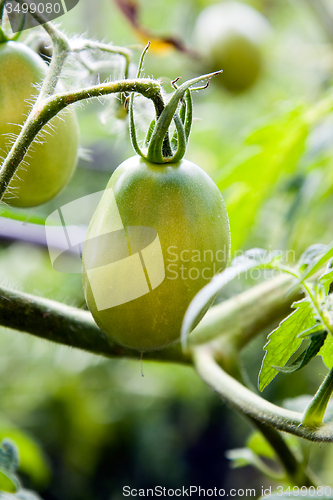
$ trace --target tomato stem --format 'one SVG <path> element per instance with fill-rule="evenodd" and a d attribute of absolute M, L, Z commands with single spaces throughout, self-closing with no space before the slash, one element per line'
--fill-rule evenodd
<path fill-rule="evenodd" d="M 325 413 L 328 404 L 333 392 L 333 367 L 327 375 L 313 398 L 306 409 L 303 417 L 302 424 L 315 427 L 322 423 Z"/>
<path fill-rule="evenodd" d="M 153 100 L 155 106 L 163 107 L 163 101 L 161 87 L 157 81 L 149 79 L 136 79 L 132 80 L 120 80 L 73 91 L 61 93 L 38 99 L 35 104 L 10 151 L 1 167 L 0 174 L 0 199 L 1 201 L 8 186 L 20 163 L 23 159 L 30 145 L 46 123 L 62 110 L 73 103 L 83 100 L 110 94 L 115 93 L 131 93 L 136 92 L 140 93 L 145 97 Z"/>

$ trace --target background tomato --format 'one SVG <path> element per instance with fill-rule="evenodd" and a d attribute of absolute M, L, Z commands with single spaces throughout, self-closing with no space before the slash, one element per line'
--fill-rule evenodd
<path fill-rule="evenodd" d="M 121 164 L 112 176 L 89 227 L 83 253 L 84 274 L 83 281 L 87 304 L 98 326 L 115 341 L 127 347 L 144 351 L 163 348 L 179 340 L 182 322 L 187 308 L 198 291 L 205 286 L 214 275 L 225 268 L 228 260 L 230 242 L 228 218 L 223 199 L 220 192 L 210 177 L 194 163 L 184 160 L 176 164 L 156 165 L 137 157 L 132 157 Z M 128 286 L 131 292 L 139 285 L 143 266 L 150 281 L 149 290 L 131 301 L 127 292 Z M 101 302 L 105 303 L 111 295 L 116 295 L 120 303 L 113 307 L 98 307 Z M 144 230 L 149 228 L 156 231 L 160 244 Z M 118 281 L 114 278 L 122 265 Z M 141 229 L 141 235 L 129 233 Z M 131 266 L 136 258 L 136 268 Z"/>
<path fill-rule="evenodd" d="M 79 135 L 77 119 L 74 111 L 69 109 L 54 117 L 31 145 L 15 176 L 12 180 L 4 199 L 8 204 L 20 207 L 27 207 L 39 205 L 53 198 L 66 184 L 75 170 Z M 13 137 L 17 136 L 23 123 L 38 92 L 37 86 L 42 82 L 47 70 L 47 66 L 37 54 L 22 43 L 14 42 L 0 43 L 0 156 L 5 157 L 9 150 L 13 141 Z"/>
<path fill-rule="evenodd" d="M 262 66 L 262 56 L 261 45 L 263 40 L 269 32 L 269 25 L 265 18 L 253 8 L 243 3 L 231 1 L 210 6 L 203 10 L 197 20 L 194 32 L 195 43 L 202 55 L 205 63 L 211 71 L 223 69 L 223 76 L 217 80 L 231 92 L 238 93 L 251 87 L 259 76 Z"/>

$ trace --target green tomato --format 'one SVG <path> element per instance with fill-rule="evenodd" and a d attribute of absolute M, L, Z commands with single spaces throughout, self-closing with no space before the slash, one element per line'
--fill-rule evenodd
<path fill-rule="evenodd" d="M 97 324 L 108 337 L 121 345 L 141 351 L 161 349 L 179 341 L 182 322 L 186 311 L 193 298 L 212 278 L 215 274 L 225 269 L 229 254 L 230 238 L 228 218 L 222 195 L 210 177 L 196 165 L 186 160 L 173 164 L 156 165 L 136 156 L 122 163 L 113 173 L 89 226 L 83 250 L 83 284 L 87 304 Z"/>
<path fill-rule="evenodd" d="M 30 146 L 24 159 L 10 183 L 4 198 L 5 202 L 11 205 L 21 207 L 29 207 L 39 205 L 52 199 L 66 184 L 76 168 L 79 133 L 76 115 L 73 110 L 69 109 L 60 113 L 51 120 L 38 135 L 34 142 Z M 40 85 L 47 72 L 47 66 L 35 52 L 23 44 L 9 41 L 0 45 L 0 156 L 4 158 L 9 152 L 13 139 L 20 131 L 20 127 L 24 122 L 35 99 L 38 92 L 36 85 Z"/>
<path fill-rule="evenodd" d="M 268 23 L 260 13 L 248 5 L 234 1 L 225 1 L 227 2 L 210 6 L 203 10 L 198 17 L 194 32 L 195 43 L 202 54 L 210 72 L 223 69 L 223 74 L 218 80 L 226 88 L 235 94 L 246 90 L 252 86 L 257 80 L 262 68 L 262 53 L 261 46 L 263 41 L 267 36 L 270 30 Z"/>

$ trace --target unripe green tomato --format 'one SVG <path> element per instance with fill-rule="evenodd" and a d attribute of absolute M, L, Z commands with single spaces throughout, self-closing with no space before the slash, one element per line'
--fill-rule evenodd
<path fill-rule="evenodd" d="M 87 304 L 97 324 L 110 339 L 124 346 L 142 351 L 161 349 L 179 341 L 182 322 L 186 311 L 193 298 L 212 278 L 215 274 L 225 269 L 228 260 L 230 241 L 228 217 L 222 195 L 213 181 L 201 168 L 186 159 L 174 164 L 156 165 L 136 156 L 122 163 L 113 174 L 89 226 L 83 252 L 83 284 Z"/>
<path fill-rule="evenodd" d="M 5 202 L 13 206 L 24 207 L 37 206 L 50 200 L 64 187 L 72 175 L 76 167 L 79 136 L 78 124 L 75 112 L 69 108 L 55 116 L 43 129 L 31 145 L 24 159 L 10 183 L 4 198 Z M 21 43 L 8 41 L 0 44 L 0 157 L 5 157 L 8 153 L 13 141 L 13 137 L 18 135 L 20 128 L 27 116 L 38 91 L 34 86 L 41 83 L 47 72 L 47 66 L 34 51 Z"/>
<path fill-rule="evenodd" d="M 270 31 L 269 25 L 265 18 L 257 11 L 248 5 L 234 1 L 228 1 L 210 6 L 203 10 L 198 17 L 194 32 L 195 43 L 203 57 L 209 71 L 223 70 L 223 74 L 218 80 L 225 88 L 234 93 L 245 91 L 253 85 L 259 77 L 262 67 L 262 43 Z"/>

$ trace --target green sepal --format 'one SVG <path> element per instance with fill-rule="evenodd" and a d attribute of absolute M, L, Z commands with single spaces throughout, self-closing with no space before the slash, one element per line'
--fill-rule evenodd
<path fill-rule="evenodd" d="M 189 90 L 191 86 L 205 79 L 209 79 L 221 72 L 219 71 L 195 78 L 188 81 L 179 86 L 174 92 L 171 98 L 158 118 L 148 147 L 147 156 L 148 161 L 155 163 L 175 162 L 174 157 L 170 158 L 163 156 L 163 142 L 172 121 L 175 117 L 176 112 L 179 102 L 184 96 L 187 90 Z M 175 156 L 178 162 L 184 155 L 186 150 L 187 149 L 179 146 L 179 130 L 178 133 L 178 149 Z M 180 119 L 181 126 L 183 126 L 182 122 Z M 178 127 L 177 122 L 175 127 Z M 189 124 L 187 129 L 190 129 Z"/>
<path fill-rule="evenodd" d="M 183 124 L 179 115 L 175 115 L 174 118 L 175 123 L 177 132 L 177 149 L 173 157 L 172 156 L 169 160 L 170 163 L 176 163 L 182 159 L 186 151 L 186 147 L 187 143 L 186 139 L 185 130 Z"/>
<path fill-rule="evenodd" d="M 154 130 L 155 124 L 156 122 L 154 118 L 151 122 L 146 135 L 145 142 L 145 147 L 148 147 L 150 140 Z"/>
<path fill-rule="evenodd" d="M 134 92 L 133 92 L 130 97 L 129 104 L 129 128 L 131 141 L 133 148 L 138 155 L 144 158 L 145 158 L 145 156 L 140 147 L 137 140 L 134 117 L 134 104 L 133 106 L 134 98 Z"/>

